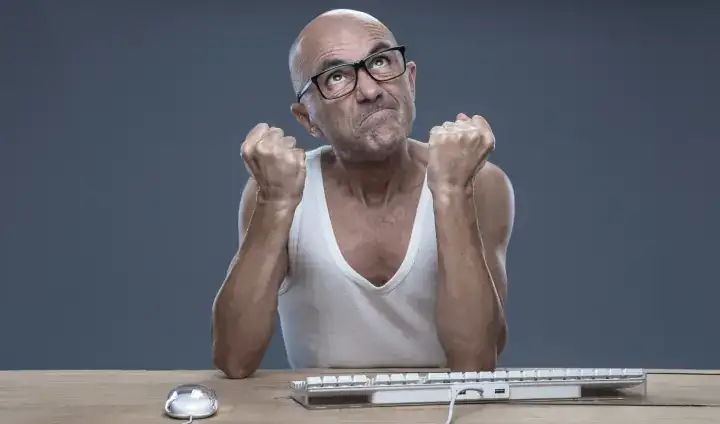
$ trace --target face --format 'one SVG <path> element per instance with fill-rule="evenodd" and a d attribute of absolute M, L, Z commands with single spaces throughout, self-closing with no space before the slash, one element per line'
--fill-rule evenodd
<path fill-rule="evenodd" d="M 384 160 L 404 144 L 411 131 L 415 116 L 415 63 L 408 62 L 404 73 L 398 77 L 394 77 L 403 67 L 403 55 L 398 51 L 386 50 L 397 46 L 386 28 L 371 22 L 345 22 L 324 28 L 331 36 L 318 36 L 314 39 L 306 38 L 304 47 L 305 81 L 320 73 L 316 85 L 312 83 L 300 101 L 291 108 L 298 121 L 315 137 L 326 139 L 342 159 L 355 162 Z M 358 69 L 357 74 L 349 67 L 337 67 L 341 64 L 353 63 L 364 60 L 365 68 Z"/>

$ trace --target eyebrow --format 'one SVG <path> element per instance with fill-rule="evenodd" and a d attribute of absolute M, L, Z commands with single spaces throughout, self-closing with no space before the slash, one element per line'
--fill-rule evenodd
<path fill-rule="evenodd" d="M 321 73 L 331 68 L 336 66 L 348 64 L 353 62 L 343 60 L 338 58 L 330 58 L 322 61 L 317 69 L 315 73 Z M 386 41 L 379 41 L 369 50 L 365 57 L 366 57 L 381 51 L 392 47 L 392 45 Z"/>

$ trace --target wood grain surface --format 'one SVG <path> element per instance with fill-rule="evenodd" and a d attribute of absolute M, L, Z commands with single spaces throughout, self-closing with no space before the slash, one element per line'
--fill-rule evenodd
<path fill-rule="evenodd" d="M 339 374 L 347 371 L 307 370 L 303 372 L 273 371 L 260 371 L 253 377 L 242 380 L 228 380 L 215 371 L 8 371 L 0 372 L 0 424 L 43 424 L 62 423 L 85 424 L 130 424 L 183 423 L 163 416 L 163 406 L 168 392 L 176 385 L 186 383 L 201 383 L 214 388 L 218 393 L 220 408 L 218 414 L 211 418 L 194 422 L 210 424 L 221 423 L 246 424 L 289 423 L 299 424 L 362 423 L 444 424 L 447 415 L 447 406 L 413 406 L 326 410 L 307 410 L 289 398 L 288 381 L 302 379 L 306 376 L 333 373 Z M 587 423 L 637 424 L 642 423 L 720 423 L 720 371 L 650 370 L 647 386 L 648 402 L 643 406 L 613 405 L 507 405 L 461 405 L 456 408 L 454 424 L 486 423 L 490 424 Z"/>

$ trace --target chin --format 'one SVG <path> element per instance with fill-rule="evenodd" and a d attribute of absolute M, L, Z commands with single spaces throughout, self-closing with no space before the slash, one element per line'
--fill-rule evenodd
<path fill-rule="evenodd" d="M 408 134 L 407 129 L 393 113 L 384 112 L 377 115 L 364 123 L 356 134 L 354 144 L 351 155 L 353 161 L 366 161 L 376 162 L 385 160 L 398 151 L 406 142 Z"/>
<path fill-rule="evenodd" d="M 373 131 L 364 138 L 363 148 L 367 153 L 369 155 L 378 158 L 379 160 L 384 159 L 398 150 L 406 141 L 406 137 L 404 133 L 395 128 L 379 128 Z"/>

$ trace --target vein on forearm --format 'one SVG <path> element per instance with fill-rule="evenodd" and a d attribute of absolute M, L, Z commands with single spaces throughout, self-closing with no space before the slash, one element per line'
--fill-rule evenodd
<path fill-rule="evenodd" d="M 487 265 L 472 196 L 463 194 L 444 195 L 435 201 L 435 210 L 438 250 L 438 273 L 439 281 L 437 299 L 437 321 L 440 340 L 447 354 L 451 367 L 455 364 L 467 364 L 457 366 L 466 367 L 470 364 L 490 364 L 494 366 L 498 338 L 501 327 L 502 314 L 497 292 Z"/>

